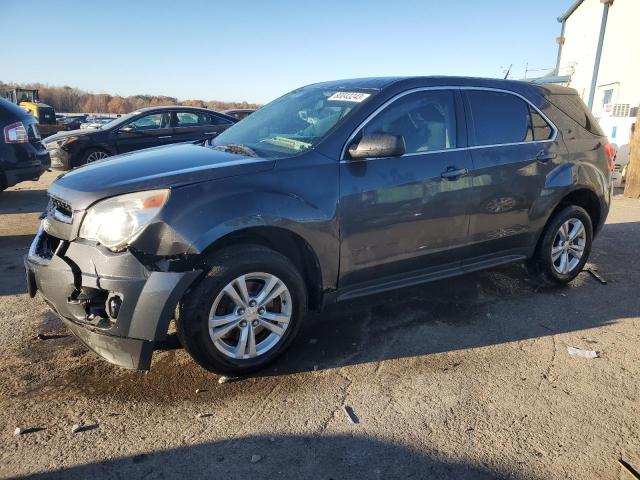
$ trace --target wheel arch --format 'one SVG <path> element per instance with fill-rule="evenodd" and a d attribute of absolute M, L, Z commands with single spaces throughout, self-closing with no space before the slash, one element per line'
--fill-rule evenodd
<path fill-rule="evenodd" d="M 202 256 L 206 258 L 228 246 L 247 245 L 260 245 L 274 250 L 288 258 L 296 267 L 304 279 L 307 290 L 309 308 L 315 310 L 321 309 L 323 288 L 322 279 L 322 271 L 317 254 L 306 240 L 298 234 L 288 229 L 274 226 L 252 226 L 230 232 L 217 239 L 202 251 Z"/>
<path fill-rule="evenodd" d="M 585 209 L 589 215 L 592 223 L 594 237 L 600 231 L 603 212 L 603 208 L 600 200 L 597 194 L 592 190 L 586 187 L 579 187 L 569 192 L 561 198 L 549 216 L 547 222 L 559 211 L 568 206 L 573 205 L 579 206 Z"/>

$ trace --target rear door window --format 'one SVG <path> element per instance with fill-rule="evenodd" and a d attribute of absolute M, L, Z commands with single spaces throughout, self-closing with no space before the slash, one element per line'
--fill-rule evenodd
<path fill-rule="evenodd" d="M 190 112 L 176 112 L 176 128 L 185 128 L 202 126 L 202 117 L 198 113 Z"/>
<path fill-rule="evenodd" d="M 422 91 L 406 95 L 391 104 L 363 128 L 363 134 L 386 133 L 403 137 L 407 154 L 444 150 L 456 147 L 456 133 L 455 100 L 454 92 L 446 90 L 435 90 L 431 91 Z"/>
<path fill-rule="evenodd" d="M 471 138 L 471 143 L 476 146 L 518 143 L 533 140 L 533 135 L 531 129 L 531 123 L 528 104 L 518 97 L 507 93 L 481 90 L 467 90 L 466 95 L 470 106 L 471 128 L 470 132 Z"/>

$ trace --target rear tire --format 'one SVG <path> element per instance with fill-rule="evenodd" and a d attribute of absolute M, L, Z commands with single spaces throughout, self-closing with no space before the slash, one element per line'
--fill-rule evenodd
<path fill-rule="evenodd" d="M 530 272 L 536 276 L 544 283 L 548 285 L 566 284 L 575 278 L 583 268 L 587 261 L 590 254 L 593 237 L 593 228 L 590 216 L 581 206 L 568 206 L 554 214 L 549 220 L 546 225 L 533 257 L 529 261 L 527 265 Z"/>
<path fill-rule="evenodd" d="M 183 300 L 176 323 L 178 336 L 183 346 L 196 362 L 206 369 L 219 374 L 234 375 L 244 375 L 262 368 L 274 360 L 286 350 L 297 334 L 307 309 L 307 292 L 302 277 L 290 260 L 277 252 L 261 246 L 245 245 L 226 248 L 215 254 L 208 260 L 209 272 L 201 281 Z"/>

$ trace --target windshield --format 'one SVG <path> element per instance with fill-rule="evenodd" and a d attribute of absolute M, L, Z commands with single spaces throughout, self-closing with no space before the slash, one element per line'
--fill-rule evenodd
<path fill-rule="evenodd" d="M 357 91 L 348 91 L 309 86 L 290 92 L 261 108 L 219 135 L 212 143 L 214 147 L 235 153 L 246 154 L 252 152 L 261 157 L 286 157 L 295 155 L 314 147 L 340 121 L 346 117 L 371 96 L 371 92 Z"/>

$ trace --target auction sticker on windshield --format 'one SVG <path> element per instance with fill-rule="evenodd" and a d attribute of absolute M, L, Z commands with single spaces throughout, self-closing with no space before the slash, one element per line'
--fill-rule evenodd
<path fill-rule="evenodd" d="M 344 101 L 360 103 L 370 96 L 370 93 L 352 92 L 337 92 L 328 98 L 329 101 Z"/>

